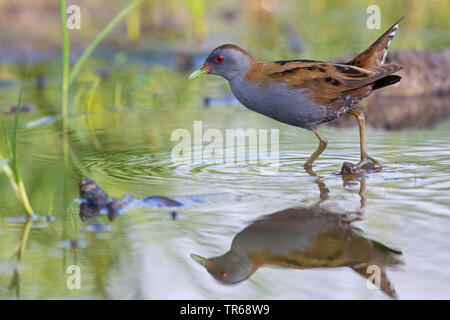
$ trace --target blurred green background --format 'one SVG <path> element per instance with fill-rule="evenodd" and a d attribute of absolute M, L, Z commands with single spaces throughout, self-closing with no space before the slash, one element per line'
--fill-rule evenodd
<path fill-rule="evenodd" d="M 407 16 L 402 23 L 402 36 L 395 39 L 394 48 L 423 49 L 440 49 L 449 45 L 448 23 L 449 1 L 443 0 L 417 1 L 412 0 L 382 1 L 365 0 L 347 1 L 320 0 L 314 1 L 248 0 L 217 1 L 195 0 L 145 0 L 105 39 L 104 44 L 117 50 L 132 49 L 159 51 L 176 50 L 196 52 L 201 48 L 214 47 L 218 44 L 230 42 L 239 44 L 262 59 L 271 59 L 292 56 L 304 49 L 302 56 L 324 59 L 360 51 L 380 33 L 375 30 L 368 30 L 365 26 L 368 5 L 378 5 L 381 10 L 381 32 L 402 16 Z M 13 1 L 1 0 L 0 5 L 0 19 L 7 26 L 0 31 L 1 49 L 25 53 L 39 52 L 46 54 L 60 47 L 59 14 L 59 2 L 50 0 L 30 1 L 21 0 Z M 128 2 L 117 0 L 81 1 L 67 1 L 67 5 L 76 4 L 81 8 L 81 30 L 71 30 L 70 35 L 75 51 L 91 40 Z"/>

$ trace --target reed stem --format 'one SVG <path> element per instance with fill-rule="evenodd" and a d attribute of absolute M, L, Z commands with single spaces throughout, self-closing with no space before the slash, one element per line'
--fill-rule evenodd
<path fill-rule="evenodd" d="M 65 119 L 67 115 L 68 109 L 69 80 L 70 66 L 69 62 L 70 42 L 66 24 L 66 0 L 60 0 L 60 12 L 61 24 L 62 46 L 62 66 L 63 70 L 62 77 L 62 93 L 61 110 L 62 118 Z"/>

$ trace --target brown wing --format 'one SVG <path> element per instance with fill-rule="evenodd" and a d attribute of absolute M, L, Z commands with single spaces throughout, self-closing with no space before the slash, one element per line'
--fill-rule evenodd
<path fill-rule="evenodd" d="M 378 266 L 380 273 L 379 285 L 381 290 L 389 296 L 394 299 L 398 297 L 393 285 L 389 280 L 386 273 L 386 266 L 395 266 L 401 262 L 394 254 L 399 254 L 399 252 L 371 240 L 360 237 L 351 237 L 346 233 L 341 230 L 336 230 L 338 231 L 325 233 L 318 236 L 306 256 L 308 262 L 315 263 L 310 266 L 323 267 L 333 267 L 348 266 L 367 279 L 373 274 L 369 272 L 368 266 Z"/>
<path fill-rule="evenodd" d="M 329 106 L 328 115 L 324 122 L 334 119 L 348 110 L 370 94 L 375 82 L 388 76 L 402 69 L 402 66 L 395 64 L 383 65 L 367 69 L 347 65 L 305 60 L 291 60 L 262 63 L 257 63 L 252 66 L 251 70 L 247 75 L 247 79 L 251 81 L 262 81 L 264 85 L 268 85 L 272 82 L 280 82 L 285 83 L 296 89 L 306 89 L 310 94 L 313 102 Z"/>
<path fill-rule="evenodd" d="M 266 84 L 274 81 L 286 83 L 297 89 L 306 89 L 310 92 L 312 101 L 322 104 L 330 104 L 343 93 L 350 94 L 352 90 L 358 89 L 369 85 L 403 68 L 402 66 L 395 64 L 384 65 L 368 69 L 363 69 L 358 67 L 340 64 L 336 64 L 321 62 L 290 61 L 282 65 L 278 62 L 264 63 L 254 69 L 253 74 L 248 74 L 247 77 L 250 81 L 253 77 L 257 78 L 262 72 L 264 76 L 262 78 Z"/>

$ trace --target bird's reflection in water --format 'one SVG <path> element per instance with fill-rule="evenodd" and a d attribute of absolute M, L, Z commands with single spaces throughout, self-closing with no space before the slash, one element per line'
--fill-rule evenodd
<path fill-rule="evenodd" d="M 236 283 L 246 280 L 260 267 L 267 265 L 299 269 L 349 267 L 364 277 L 373 280 L 384 293 L 393 298 L 398 297 L 386 274 L 386 267 L 392 267 L 401 263 L 400 257 L 401 253 L 378 242 L 365 237 L 362 231 L 351 225 L 351 222 L 362 217 L 364 213 L 365 201 L 364 193 L 365 187 L 364 177 L 360 177 L 361 209 L 356 212 L 341 214 L 332 213 L 320 206 L 328 197 L 329 190 L 310 168 L 306 171 L 311 175 L 317 177 L 315 181 L 320 190 L 320 200 L 315 204 L 309 207 L 298 207 L 286 209 L 260 218 L 245 228 L 234 237 L 230 250 L 223 255 L 207 259 L 194 254 L 191 255 L 193 259 L 203 265 L 213 277 L 223 283 L 230 284 Z M 344 178 L 344 184 L 349 182 Z"/>

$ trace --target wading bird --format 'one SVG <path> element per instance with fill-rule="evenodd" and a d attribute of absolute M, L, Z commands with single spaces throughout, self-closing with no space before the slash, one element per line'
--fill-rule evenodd
<path fill-rule="evenodd" d="M 393 74 L 404 67 L 397 64 L 384 64 L 388 48 L 396 32 L 400 19 L 379 38 L 366 50 L 348 62 L 341 64 L 309 60 L 288 60 L 268 62 L 259 61 L 251 56 L 248 52 L 236 45 L 230 44 L 221 45 L 213 50 L 200 68 L 192 73 L 189 78 L 193 79 L 205 73 L 221 76 L 228 80 L 231 90 L 238 100 L 247 108 L 283 123 L 312 130 L 320 141 L 318 148 L 305 163 L 305 167 L 311 167 L 313 163 L 325 149 L 327 145 L 327 139 L 317 130 L 320 124 L 336 119 L 345 113 L 355 116 L 358 122 L 360 131 L 360 144 L 361 160 L 353 169 L 362 169 L 365 165 L 370 164 L 376 169 L 381 169 L 381 164 L 368 155 L 365 139 L 365 121 L 363 112 L 354 109 L 356 104 L 365 98 L 373 91 L 393 84 L 400 81 L 401 77 Z"/>

